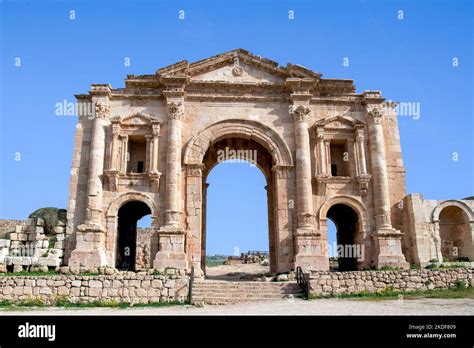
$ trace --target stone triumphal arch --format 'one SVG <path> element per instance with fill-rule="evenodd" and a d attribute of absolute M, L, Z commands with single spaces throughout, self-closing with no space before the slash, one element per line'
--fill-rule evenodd
<path fill-rule="evenodd" d="M 127 267 L 134 260 L 124 259 L 118 250 L 124 242 L 133 243 L 134 222 L 146 213 L 152 216 L 151 254 L 147 267 L 159 269 L 172 268 L 201 270 L 205 251 L 205 216 L 206 176 L 218 162 L 217 151 L 225 148 L 256 151 L 256 164 L 266 177 L 269 208 L 270 257 L 272 272 L 286 272 L 299 266 L 307 270 L 328 270 L 329 266 L 327 247 L 327 218 L 334 221 L 343 244 L 356 244 L 364 247 L 364 258 L 342 260 L 345 269 L 360 269 L 385 266 L 408 267 L 404 252 L 415 246 L 407 241 L 405 210 L 399 207 L 405 196 L 405 176 L 394 103 L 386 104 L 379 91 L 356 92 L 352 80 L 330 79 L 299 65 L 289 64 L 283 67 L 272 61 L 239 49 L 192 63 L 182 61 L 158 70 L 150 75 L 127 75 L 124 88 L 114 88 L 106 84 L 94 84 L 88 94 L 77 95 L 78 102 L 94 104 L 93 115 L 80 115 L 76 131 L 68 211 L 68 246 L 65 253 L 65 262 L 72 266 L 96 267 L 103 266 Z M 468 218 L 459 230 L 469 224 Z"/>

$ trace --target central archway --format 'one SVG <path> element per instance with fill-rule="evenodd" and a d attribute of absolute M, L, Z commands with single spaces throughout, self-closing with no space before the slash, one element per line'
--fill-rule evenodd
<path fill-rule="evenodd" d="M 233 137 L 229 137 L 221 140 L 211 145 L 208 149 L 203 160 L 204 167 L 203 174 L 203 224 L 201 246 L 201 267 L 205 272 L 206 266 L 205 266 L 207 251 L 206 246 L 207 232 L 207 199 L 208 177 L 214 167 L 220 164 L 224 164 L 231 165 L 232 162 L 251 164 L 255 166 L 261 171 L 265 178 L 266 184 L 265 188 L 267 193 L 268 239 L 268 249 L 259 251 L 268 251 L 269 255 L 270 271 L 276 271 L 275 242 L 273 220 L 273 211 L 274 207 L 273 198 L 273 181 L 272 170 L 273 162 L 271 154 L 260 144 L 252 140 Z"/>
<path fill-rule="evenodd" d="M 186 247 L 188 251 L 188 260 L 195 268 L 204 269 L 206 250 L 205 238 L 206 230 L 206 180 L 209 173 L 219 162 L 218 153 L 229 149 L 241 154 L 257 153 L 255 164 L 263 173 L 267 182 L 266 188 L 267 192 L 270 266 L 270 270 L 274 272 L 288 272 L 294 267 L 293 252 L 292 220 L 287 217 L 293 213 L 289 209 L 289 201 L 293 194 L 292 189 L 294 177 L 292 154 L 288 146 L 281 136 L 273 129 L 256 121 L 241 119 L 228 119 L 213 124 L 196 134 L 187 144 L 184 153 L 183 161 L 187 169 L 185 204 L 187 212 L 186 228 L 189 232 Z"/>

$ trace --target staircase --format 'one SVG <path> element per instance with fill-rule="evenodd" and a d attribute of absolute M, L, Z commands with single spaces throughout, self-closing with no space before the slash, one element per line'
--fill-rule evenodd
<path fill-rule="evenodd" d="M 254 301 L 277 300 L 300 297 L 303 297 L 303 292 L 296 282 L 268 282 L 246 281 L 229 281 L 207 280 L 195 280 L 192 291 L 192 300 L 193 304 L 199 303 L 212 304 L 231 304 Z"/>

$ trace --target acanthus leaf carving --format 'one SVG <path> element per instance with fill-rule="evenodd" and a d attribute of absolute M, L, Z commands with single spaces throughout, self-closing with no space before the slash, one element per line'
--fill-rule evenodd
<path fill-rule="evenodd" d="M 311 113 L 311 109 L 307 106 L 306 106 L 299 104 L 289 105 L 289 113 L 293 116 L 296 121 L 306 121 L 308 120 Z"/>
<path fill-rule="evenodd" d="M 171 119 L 180 120 L 184 118 L 184 106 L 182 102 L 170 102 L 168 103 L 167 104 L 167 109 L 168 117 Z"/>
<path fill-rule="evenodd" d="M 106 118 L 109 113 L 110 109 L 110 105 L 105 102 L 104 102 L 99 101 L 95 103 L 95 116 L 98 118 L 102 118 L 102 119 Z"/>

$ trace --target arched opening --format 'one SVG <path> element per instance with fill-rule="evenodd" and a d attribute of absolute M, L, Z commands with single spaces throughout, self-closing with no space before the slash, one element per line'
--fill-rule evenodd
<path fill-rule="evenodd" d="M 329 250 L 328 254 L 331 258 L 331 254 L 337 258 L 337 264 L 333 264 L 335 270 L 336 265 L 338 271 L 352 271 L 358 269 L 358 259 L 360 259 L 363 254 L 361 248 L 363 247 L 358 243 L 359 221 L 357 213 L 350 206 L 343 204 L 335 204 L 327 211 L 327 218 L 334 222 L 336 230 L 336 244 L 333 243 L 329 245 Z M 328 242 L 332 241 L 329 234 Z"/>
<path fill-rule="evenodd" d="M 221 253 L 225 256 L 231 256 L 229 263 L 234 265 L 230 273 L 242 273 L 241 277 L 237 279 L 248 280 L 254 276 L 276 270 L 275 249 L 275 239 L 273 233 L 273 200 L 272 157 L 264 147 L 253 140 L 238 138 L 225 138 L 211 145 L 204 156 L 203 189 L 203 201 L 201 255 L 201 267 L 208 277 L 215 276 L 213 270 L 206 266 L 207 256 Z M 252 262 L 253 266 L 244 262 Z"/>
<path fill-rule="evenodd" d="M 339 268 L 338 260 L 337 256 L 337 228 L 335 224 L 331 219 L 327 219 L 327 225 L 328 237 L 327 241 L 328 245 L 328 251 L 330 270 L 338 270 Z"/>
<path fill-rule="evenodd" d="M 147 204 L 140 201 L 129 201 L 120 208 L 118 212 L 118 225 L 116 259 L 116 268 L 120 270 L 126 270 L 135 271 L 137 267 L 137 222 L 145 216 L 151 214 L 151 211 Z M 142 264 L 140 260 L 139 264 L 141 268 Z"/>
<path fill-rule="evenodd" d="M 465 212 L 460 207 L 454 206 L 448 206 L 442 209 L 439 215 L 439 226 L 441 242 L 441 253 L 444 261 L 472 261 L 473 251 L 473 246 L 469 219 Z"/>

